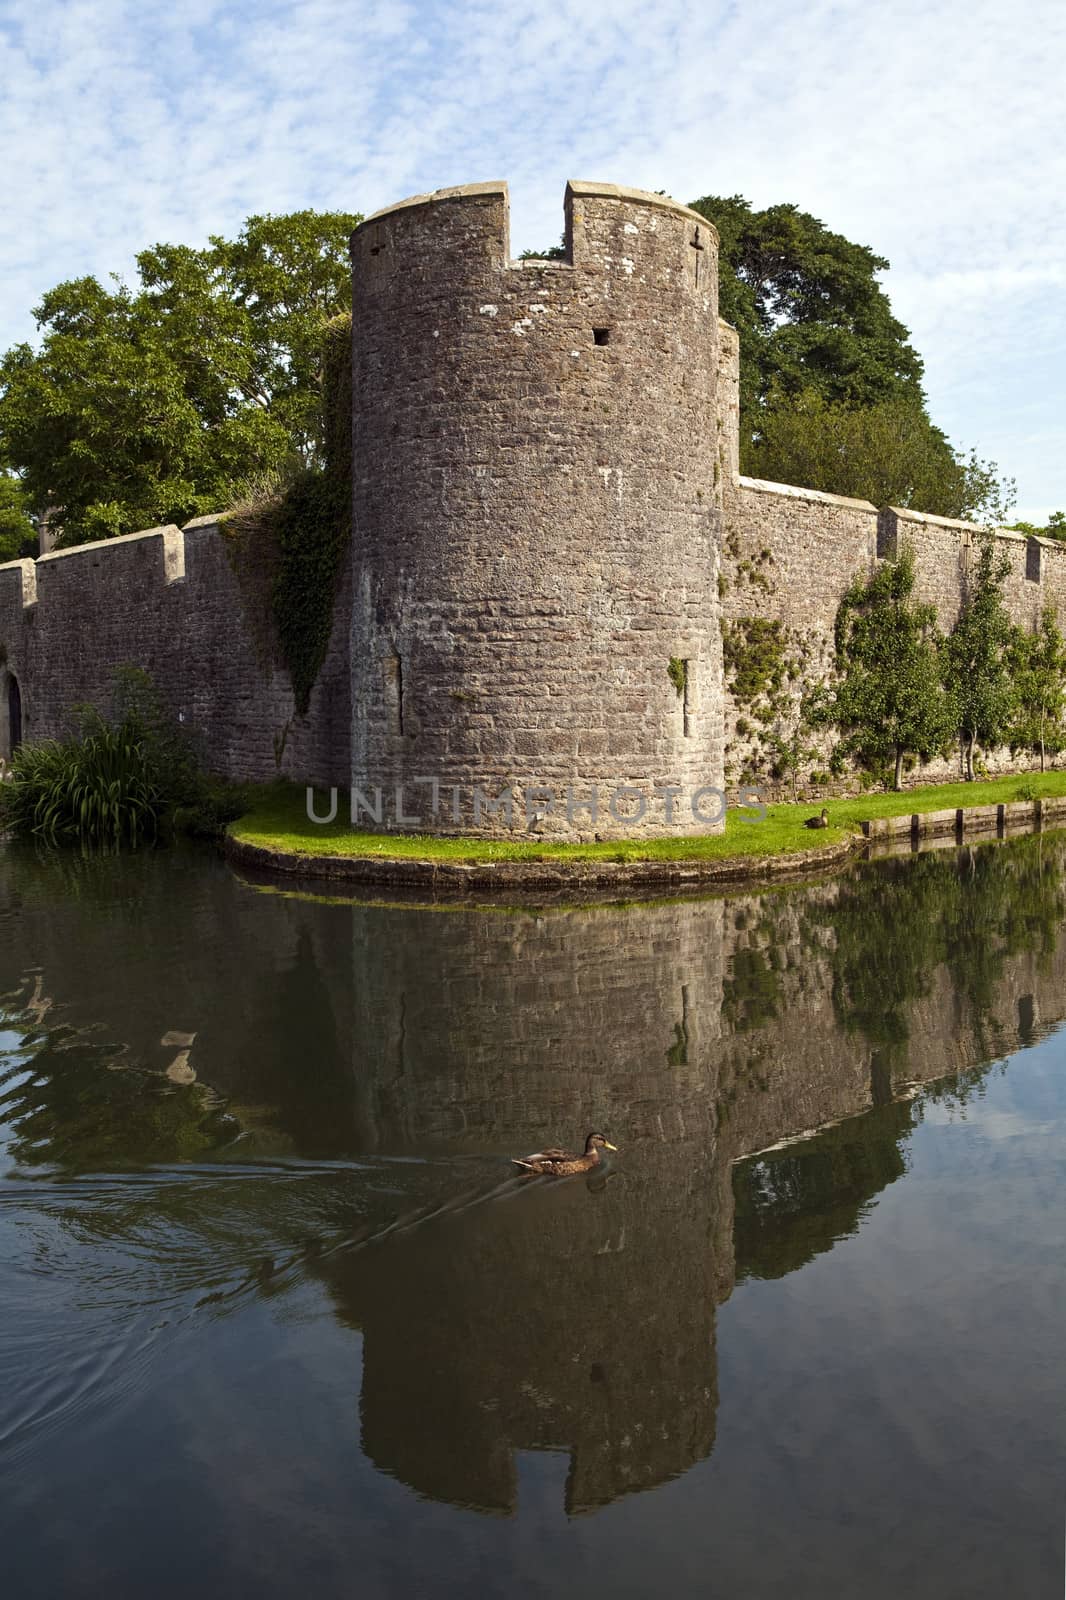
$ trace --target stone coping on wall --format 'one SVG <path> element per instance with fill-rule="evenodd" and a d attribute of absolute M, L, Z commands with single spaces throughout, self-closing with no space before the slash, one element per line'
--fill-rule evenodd
<path fill-rule="evenodd" d="M 890 505 L 884 508 L 884 512 L 904 521 L 916 522 L 921 524 L 966 532 L 971 534 L 984 531 L 987 525 L 967 520 L 961 520 Z M 993 530 L 998 537 L 1025 542 L 1028 536 L 1010 528 L 996 526 Z"/>
<path fill-rule="evenodd" d="M 704 216 L 687 205 L 668 196 L 610 183 L 584 180 L 569 180 L 566 187 L 568 195 L 578 199 L 595 198 L 609 198 L 684 215 L 693 220 L 696 224 L 710 229 L 717 241 L 719 237 L 717 228 Z"/>
<path fill-rule="evenodd" d="M 858 834 L 831 845 L 774 856 L 614 861 L 602 859 L 553 859 L 468 862 L 374 856 L 304 855 L 281 851 L 225 835 L 224 852 L 232 863 L 267 873 L 327 880 L 354 886 L 403 888 L 464 896 L 471 892 L 505 893 L 548 890 L 582 892 L 590 889 L 628 892 L 649 889 L 700 889 L 729 884 L 753 884 L 801 878 L 840 866 L 862 851 L 864 841 Z"/>
<path fill-rule="evenodd" d="M 194 518 L 180 527 L 172 524 L 163 525 L 105 539 L 58 548 L 34 558 L 28 557 L 0 563 L 0 575 L 17 572 L 21 580 L 24 609 L 35 604 L 38 598 L 38 575 L 61 565 L 74 565 L 80 560 L 94 562 L 105 552 L 129 550 L 152 541 L 157 541 L 162 558 L 162 574 L 167 585 L 185 578 L 185 539 L 188 534 L 210 529 L 221 529 L 224 513 L 215 513 Z"/>
<path fill-rule="evenodd" d="M 877 514 L 877 507 L 870 501 L 837 495 L 812 489 L 741 476 L 737 480 L 740 488 L 759 493 L 849 508 Z"/>

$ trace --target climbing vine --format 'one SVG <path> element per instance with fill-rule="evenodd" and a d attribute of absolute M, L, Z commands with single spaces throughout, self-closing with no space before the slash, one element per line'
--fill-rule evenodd
<path fill-rule="evenodd" d="M 267 612 L 277 650 L 291 680 L 297 713 L 306 713 L 312 691 L 325 658 L 332 626 L 337 583 L 350 530 L 352 401 L 350 348 L 352 319 L 346 314 L 329 321 L 324 330 L 322 364 L 322 394 L 325 465 L 300 470 L 283 487 L 239 507 L 224 520 L 234 564 L 259 616 Z"/>
<path fill-rule="evenodd" d="M 785 633 L 781 621 L 755 617 L 744 617 L 726 625 L 723 631 L 723 651 L 725 670 L 730 679 L 730 691 L 738 702 L 749 704 L 765 693 L 778 690 L 783 684 L 788 666 Z"/>

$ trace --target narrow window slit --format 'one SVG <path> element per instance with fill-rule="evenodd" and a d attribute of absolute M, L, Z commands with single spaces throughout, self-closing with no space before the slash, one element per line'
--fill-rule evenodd
<path fill-rule="evenodd" d="M 394 737 L 404 734 L 404 691 L 402 659 L 398 653 L 394 653 L 384 658 L 383 665 L 385 706 L 389 731 Z"/>

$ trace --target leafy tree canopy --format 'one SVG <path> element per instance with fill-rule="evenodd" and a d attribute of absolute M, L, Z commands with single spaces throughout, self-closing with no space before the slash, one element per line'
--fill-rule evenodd
<path fill-rule="evenodd" d="M 279 217 L 251 216 L 235 241 L 213 236 L 204 250 L 161 243 L 137 257 L 140 286 L 135 292 L 117 280 L 108 289 L 91 277 L 64 283 L 48 293 L 35 313 L 42 338 L 39 350 L 18 344 L 0 362 L 0 449 L 21 476 L 26 499 L 37 513 L 56 506 L 65 544 L 108 536 L 223 508 L 265 476 L 321 461 L 322 334 L 327 321 L 347 307 L 349 296 L 348 236 L 360 218 L 350 214 L 302 211 Z"/>
<path fill-rule="evenodd" d="M 890 264 L 883 256 L 828 229 L 820 220 L 788 203 L 757 211 L 740 195 L 704 196 L 692 206 L 714 224 L 720 237 L 719 304 L 721 315 L 738 329 L 740 344 L 741 470 L 750 475 L 957 517 L 998 516 L 1013 497 L 1013 484 L 998 482 L 994 464 L 958 455 L 927 414 L 922 386 L 923 363 L 877 277 Z"/>
<path fill-rule="evenodd" d="M 750 476 L 870 500 L 877 506 L 894 505 L 952 518 L 1001 520 L 1014 485 L 999 481 L 995 465 L 955 453 L 944 435 L 910 399 L 890 399 L 858 411 L 828 400 L 818 390 L 808 389 L 786 403 L 780 399 L 760 415 L 758 436 L 747 443 L 742 464 Z"/>
<path fill-rule="evenodd" d="M 946 681 L 957 712 L 957 731 L 965 753 L 967 779 L 974 779 L 974 751 L 977 744 L 987 749 L 1006 742 L 1016 709 L 1016 693 L 1010 670 L 1010 649 L 1017 635 L 1003 600 L 1002 585 L 1010 570 L 1009 558 L 998 548 L 990 532 L 980 538 L 966 605 L 946 643 Z"/>
<path fill-rule="evenodd" d="M 818 219 L 788 203 L 757 211 L 740 195 L 729 197 L 704 196 L 692 206 L 714 224 L 720 238 L 720 314 L 738 329 L 741 346 L 741 411 L 749 417 L 772 396 L 780 398 L 813 389 L 829 401 L 857 408 L 908 397 L 920 407 L 923 364 L 904 326 L 895 316 L 876 274 L 889 266 L 886 259 L 830 230 Z"/>
<path fill-rule="evenodd" d="M 901 787 L 904 758 L 912 752 L 925 758 L 947 747 L 955 726 L 954 708 L 941 683 L 940 652 L 935 607 L 914 601 L 915 571 L 913 550 L 905 548 L 896 561 L 885 561 L 868 581 L 854 580 L 840 605 L 836 627 L 836 652 L 840 678 L 823 710 L 823 719 L 834 723 L 843 735 L 835 757 L 854 756 L 866 769 L 879 772 L 892 765 L 896 790 Z"/>
<path fill-rule="evenodd" d="M 30 517 L 24 493 L 18 479 L 0 470 L 0 562 L 35 556 L 37 552 L 37 534 Z"/>

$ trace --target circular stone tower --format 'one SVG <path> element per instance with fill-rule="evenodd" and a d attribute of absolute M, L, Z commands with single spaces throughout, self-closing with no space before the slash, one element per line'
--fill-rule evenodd
<path fill-rule="evenodd" d="M 564 259 L 511 261 L 506 185 L 471 185 L 411 199 L 368 218 L 353 234 L 353 792 L 362 818 L 419 831 L 591 838 L 719 831 L 723 806 L 709 790 L 722 787 L 722 665 L 718 594 L 720 523 L 717 475 L 717 236 L 704 218 L 669 199 L 610 185 L 572 182 L 567 187 Z"/>

